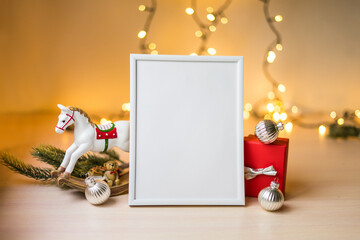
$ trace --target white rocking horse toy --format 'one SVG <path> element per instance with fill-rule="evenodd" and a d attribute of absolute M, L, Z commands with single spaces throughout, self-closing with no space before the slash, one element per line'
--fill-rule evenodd
<path fill-rule="evenodd" d="M 58 170 L 55 170 L 53 175 L 57 176 L 62 173 L 65 178 L 69 178 L 78 159 L 84 154 L 89 151 L 100 152 L 110 149 L 116 146 L 122 150 L 128 152 L 129 150 L 129 130 L 130 126 L 129 121 L 118 121 L 113 123 L 102 125 L 97 125 L 92 122 L 86 112 L 76 107 L 66 107 L 58 103 L 58 106 L 61 111 L 57 125 L 55 128 L 56 133 L 62 134 L 68 126 L 74 124 L 74 143 L 67 149 L 63 160 Z"/>

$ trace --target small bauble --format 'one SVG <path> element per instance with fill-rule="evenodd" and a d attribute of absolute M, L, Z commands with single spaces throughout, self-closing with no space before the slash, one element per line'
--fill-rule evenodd
<path fill-rule="evenodd" d="M 85 194 L 86 198 L 91 204 L 98 205 L 102 204 L 108 200 L 110 196 L 111 192 L 110 188 L 106 182 L 102 181 L 95 181 L 93 177 L 89 177 L 85 179 L 85 183 L 87 186 L 85 190 Z"/>
<path fill-rule="evenodd" d="M 279 209 L 283 206 L 284 201 L 284 197 L 282 193 L 278 188 L 279 184 L 275 182 L 271 182 L 270 187 L 265 188 L 261 190 L 258 196 L 258 200 L 262 208 L 268 211 L 275 211 Z"/>
<path fill-rule="evenodd" d="M 255 134 L 260 141 L 266 144 L 269 144 L 273 142 L 277 139 L 279 132 L 279 130 L 283 130 L 284 128 L 282 123 L 278 121 L 277 125 L 274 121 L 270 120 L 262 120 L 256 125 Z"/>

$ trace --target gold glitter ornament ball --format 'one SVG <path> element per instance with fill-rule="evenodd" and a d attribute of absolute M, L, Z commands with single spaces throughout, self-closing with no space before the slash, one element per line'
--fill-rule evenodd
<path fill-rule="evenodd" d="M 95 181 L 93 177 L 89 177 L 85 179 L 85 183 L 87 186 L 85 190 L 85 194 L 86 198 L 90 203 L 94 205 L 98 205 L 102 204 L 108 200 L 110 196 L 111 192 L 110 188 L 106 182 L 102 181 Z"/>
<path fill-rule="evenodd" d="M 283 206 L 284 201 L 284 197 L 282 193 L 278 188 L 279 184 L 273 181 L 272 183 L 271 181 L 270 187 L 267 187 L 261 190 L 258 196 L 258 200 L 262 208 L 268 211 L 275 211 L 279 209 Z"/>

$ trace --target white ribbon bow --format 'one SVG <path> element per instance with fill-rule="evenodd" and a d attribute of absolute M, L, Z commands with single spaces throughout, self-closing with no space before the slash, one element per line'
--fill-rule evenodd
<path fill-rule="evenodd" d="M 249 167 L 245 167 L 245 179 L 248 180 L 252 179 L 259 175 L 264 175 L 275 176 L 277 173 L 273 166 L 270 166 L 266 168 L 253 169 Z"/>

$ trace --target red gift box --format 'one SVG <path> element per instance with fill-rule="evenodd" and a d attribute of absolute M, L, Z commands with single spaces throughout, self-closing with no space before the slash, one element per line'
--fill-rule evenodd
<path fill-rule="evenodd" d="M 244 159 L 245 167 L 249 167 L 255 170 L 260 169 L 267 168 L 271 166 L 277 171 L 276 175 L 272 176 L 261 174 L 258 175 L 252 179 L 248 180 L 245 180 L 245 195 L 252 197 L 258 197 L 259 192 L 265 187 L 269 187 L 271 182 L 277 177 L 278 178 L 279 188 L 285 196 L 285 188 L 286 174 L 288 153 L 289 139 L 285 138 L 279 138 L 271 144 L 265 144 L 261 142 L 254 135 L 250 135 L 244 138 Z"/>

